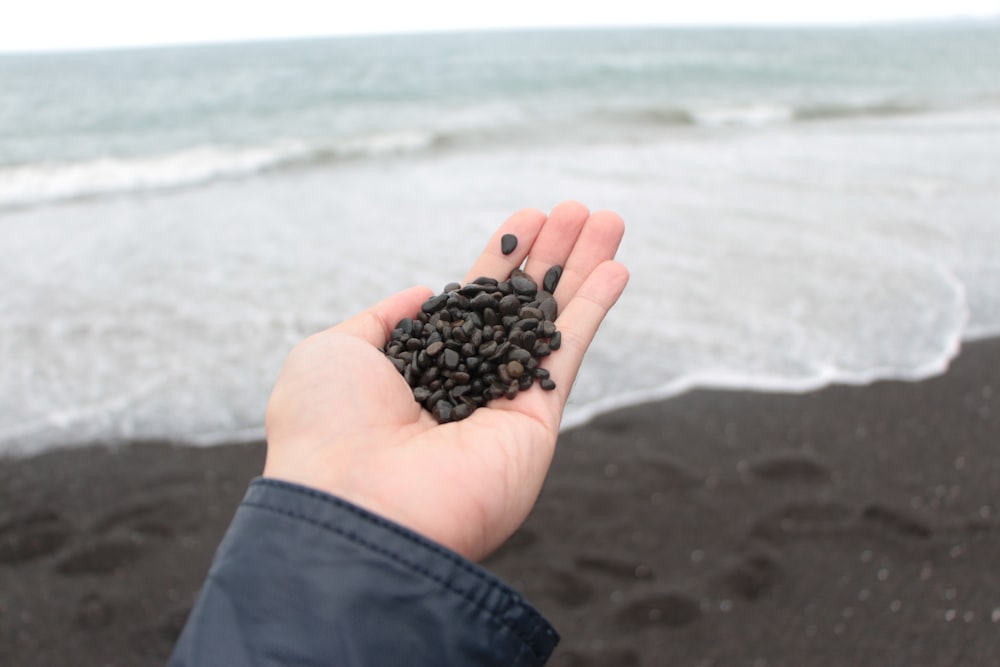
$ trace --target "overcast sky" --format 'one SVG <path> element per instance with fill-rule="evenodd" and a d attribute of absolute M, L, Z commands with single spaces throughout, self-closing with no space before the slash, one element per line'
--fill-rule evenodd
<path fill-rule="evenodd" d="M 653 0 L 616 0 L 612 2 L 586 2 L 563 0 L 503 0 L 497 3 L 472 0 L 213 0 L 13 0 L 6 3 L 0 23 L 0 51 L 67 49 L 373 33 L 524 27 L 571 27 L 582 26 L 722 24 L 820 24 L 895 21 L 922 19 L 1000 16 L 1000 0 L 841 0 L 820 4 L 789 0 L 699 0 L 682 7 L 677 3 L 658 3 Z"/>

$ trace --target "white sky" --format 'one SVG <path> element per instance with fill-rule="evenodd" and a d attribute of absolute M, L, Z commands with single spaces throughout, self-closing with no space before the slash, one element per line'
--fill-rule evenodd
<path fill-rule="evenodd" d="M 67 49 L 373 33 L 520 27 L 558 27 L 635 25 L 744 24 L 821 24 L 892 21 L 920 19 L 1000 16 L 1000 0 L 840 0 L 818 3 L 789 0 L 699 0 L 689 3 L 642 0 L 617 0 L 610 2 L 571 0 L 226 0 L 8 0 L 0 21 L 0 51 Z"/>

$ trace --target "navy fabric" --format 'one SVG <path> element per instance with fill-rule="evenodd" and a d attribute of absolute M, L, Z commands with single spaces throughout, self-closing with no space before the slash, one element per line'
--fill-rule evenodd
<path fill-rule="evenodd" d="M 247 666 L 357 667 L 531 666 L 544 665 L 558 641 L 557 633 L 534 608 L 493 575 L 453 552 L 405 528 L 333 496 L 309 488 L 269 479 L 253 480 L 217 552 L 207 579 L 169 662 L 170 667 Z"/>

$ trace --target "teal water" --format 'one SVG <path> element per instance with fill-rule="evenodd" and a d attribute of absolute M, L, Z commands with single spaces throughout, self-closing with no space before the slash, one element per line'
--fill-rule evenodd
<path fill-rule="evenodd" d="M 919 378 L 942 370 L 963 339 L 1000 333 L 1000 53 L 1000 25 L 995 22 L 870 28 L 552 31 L 353 38 L 157 49 L 0 56 L 0 226 L 6 232 L 0 282 L 0 450 L 21 452 L 106 439 L 165 437 L 205 443 L 259 435 L 264 402 L 282 357 L 295 341 L 398 289 L 421 281 L 437 288 L 458 277 L 502 218 L 523 206 L 547 208 L 568 197 L 622 212 L 629 227 L 621 254 L 632 270 L 633 282 L 592 349 L 567 413 L 568 424 L 608 407 L 704 385 L 800 390 L 832 382 L 864 382 L 883 377 Z"/>

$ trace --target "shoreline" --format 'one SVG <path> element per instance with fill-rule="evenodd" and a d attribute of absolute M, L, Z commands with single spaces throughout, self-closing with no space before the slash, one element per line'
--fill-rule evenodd
<path fill-rule="evenodd" d="M 662 400 L 620 408 L 563 431 L 542 496 L 526 524 L 483 565 L 515 587 L 551 620 L 564 638 L 550 664 L 563 666 L 694 665 L 991 664 L 1000 650 L 1000 499 L 1000 337 L 965 342 L 947 372 L 921 381 L 882 380 L 869 385 L 835 385 L 802 394 L 699 388 Z M 250 479 L 262 469 L 264 443 L 195 447 L 147 442 L 132 445 L 59 449 L 24 458 L 0 458 L 0 663 L 13 666 L 76 665 L 162 665 L 182 625 L 220 539 Z"/>

